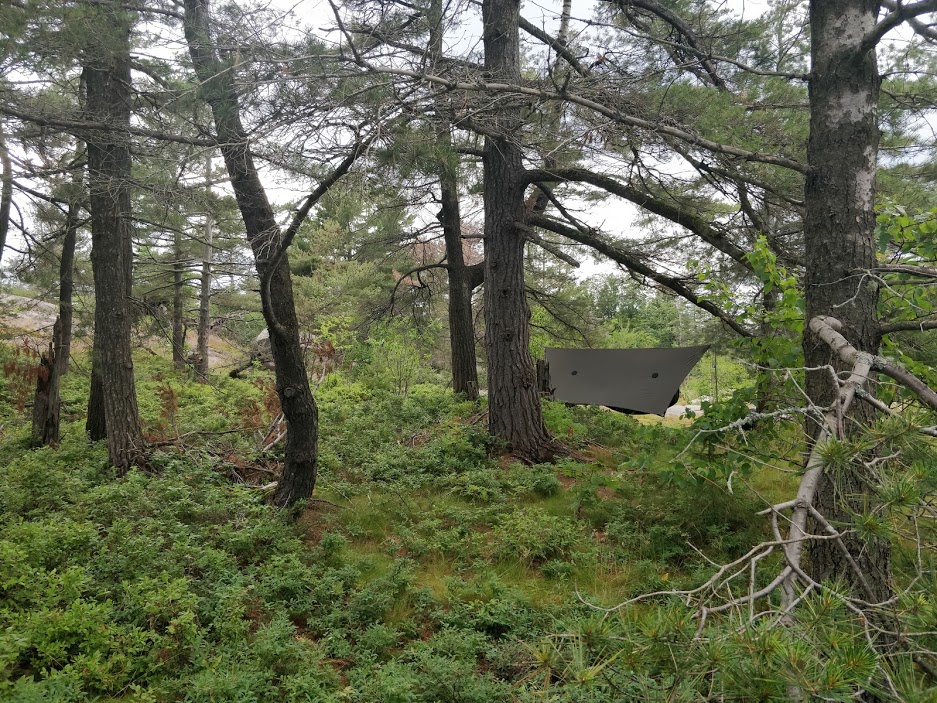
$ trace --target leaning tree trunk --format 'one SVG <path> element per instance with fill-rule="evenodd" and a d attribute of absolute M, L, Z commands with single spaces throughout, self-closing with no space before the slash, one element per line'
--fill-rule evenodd
<path fill-rule="evenodd" d="M 203 96 L 211 108 L 221 151 L 243 221 L 261 282 L 261 299 L 264 317 L 268 327 L 280 403 L 288 428 L 284 467 L 274 497 L 276 505 L 290 505 L 313 494 L 316 478 L 318 419 L 317 407 L 309 385 L 299 334 L 287 255 L 278 257 L 275 270 L 269 270 L 268 262 L 280 244 L 281 234 L 254 163 L 247 136 L 240 119 L 238 98 L 229 70 L 218 60 L 210 38 L 209 4 L 204 0 L 185 0 L 185 35 Z"/>
<path fill-rule="evenodd" d="M 144 442 L 138 414 L 131 349 L 131 319 L 129 307 L 132 275 L 131 202 L 131 157 L 127 133 L 120 128 L 129 126 L 131 114 L 130 27 L 125 11 L 117 4 L 108 4 L 97 13 L 100 43 L 88 52 L 86 60 L 87 114 L 92 121 L 114 124 L 114 131 L 94 131 L 87 141 L 92 243 L 91 255 L 95 287 L 95 328 L 94 367 L 100 378 L 106 424 L 109 459 L 121 475 L 127 472 L 133 463 L 143 460 Z"/>
<path fill-rule="evenodd" d="M 809 87 L 811 114 L 808 159 L 810 167 L 805 186 L 806 320 L 829 315 L 843 322 L 842 334 L 858 351 L 876 353 L 880 342 L 877 323 L 878 286 L 872 278 L 856 273 L 874 267 L 874 177 L 880 136 L 877 119 L 880 82 L 874 49 L 862 48 L 863 39 L 875 25 L 880 3 L 867 0 L 813 0 L 810 4 L 812 47 L 812 69 Z M 815 506 L 833 525 L 848 526 L 874 503 L 874 480 L 861 462 L 853 462 L 847 470 L 823 473 Z M 889 543 L 883 539 L 848 534 L 842 538 L 874 591 L 874 599 L 885 600 L 892 594 Z M 832 540 L 814 542 L 810 551 L 810 565 L 814 579 L 844 578 L 861 598 L 868 599 L 840 547 Z M 805 363 L 809 369 L 831 364 L 840 371 L 849 370 L 809 328 L 804 333 Z M 821 409 L 830 405 L 838 393 L 827 370 L 807 372 L 807 392 L 812 402 Z M 850 417 L 864 424 L 870 420 L 868 404 L 859 404 Z M 814 421 L 810 426 L 811 436 L 816 437 L 820 428 Z"/>
<path fill-rule="evenodd" d="M 489 432 L 505 441 L 513 452 L 535 461 L 546 460 L 552 453 L 552 441 L 544 422 L 536 381 L 535 366 L 529 350 L 529 308 L 526 300 L 524 276 L 524 236 L 521 230 L 525 220 L 524 194 L 526 185 L 519 136 L 522 123 L 522 104 L 504 97 L 489 122 L 490 136 L 486 137 L 484 156 L 485 258 L 485 307 L 489 397 Z M 486 71 L 492 80 L 515 84 L 521 83 L 518 30 L 519 0 L 484 0 L 483 5 L 483 29 Z"/>

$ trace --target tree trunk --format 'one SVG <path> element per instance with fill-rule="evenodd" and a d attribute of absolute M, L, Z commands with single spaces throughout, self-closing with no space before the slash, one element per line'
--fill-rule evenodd
<path fill-rule="evenodd" d="M 195 368 L 196 380 L 203 383 L 208 381 L 209 359 L 210 310 L 212 246 L 212 230 L 213 224 L 211 216 L 206 214 L 206 221 L 204 231 L 204 250 L 200 281 L 199 316 L 197 334 L 197 358 Z"/>
<path fill-rule="evenodd" d="M 106 422 L 109 459 L 122 476 L 133 464 L 144 459 L 144 442 L 138 416 L 131 349 L 131 320 L 129 306 L 132 272 L 131 209 L 131 155 L 126 133 L 94 131 L 87 142 L 92 240 L 91 256 L 95 286 L 95 327 L 94 372 L 99 374 Z M 117 5 L 103 7 L 98 14 L 98 32 L 103 38 L 86 57 L 87 114 L 93 121 L 129 126 L 131 113 L 130 29 L 125 12 Z"/>
<path fill-rule="evenodd" d="M 68 209 L 66 220 L 66 225 L 60 261 L 59 282 L 59 311 L 58 316 L 59 330 L 55 340 L 55 359 L 60 377 L 68 372 L 70 365 L 70 353 L 73 323 L 74 258 L 80 219 L 81 207 L 76 203 L 70 203 Z"/>
<path fill-rule="evenodd" d="M 209 9 L 206 0 L 185 0 L 185 35 L 204 98 L 211 108 L 221 150 L 261 281 L 261 303 L 268 328 L 275 369 L 278 395 L 288 428 L 284 467 L 273 500 L 279 506 L 290 505 L 313 494 L 316 478 L 318 418 L 316 404 L 309 385 L 299 335 L 287 255 L 281 256 L 274 271 L 268 269 L 269 258 L 279 247 L 281 234 L 255 166 L 247 137 L 240 120 L 238 97 L 230 73 L 217 58 L 211 42 Z"/>
<path fill-rule="evenodd" d="M 174 369 L 182 369 L 185 365 L 185 335 L 184 312 L 184 273 L 181 234 L 177 229 L 173 237 L 173 298 L 172 321 L 172 353 Z"/>
<path fill-rule="evenodd" d="M 857 350 L 877 353 L 880 341 L 877 324 L 878 287 L 874 280 L 851 273 L 874 266 L 874 181 L 879 138 L 877 111 L 880 84 L 875 52 L 862 49 L 863 39 L 875 25 L 880 3 L 868 0 L 813 0 L 810 4 L 812 47 L 812 70 L 809 87 L 811 112 L 808 158 L 810 167 L 805 186 L 806 320 L 827 314 L 843 322 L 843 335 Z M 817 541 L 810 548 L 811 575 L 820 580 L 843 577 L 861 598 L 885 601 L 892 594 L 889 543 L 885 540 L 847 535 L 843 539 L 875 593 L 865 594 L 840 549 L 834 541 Z M 835 525 L 848 528 L 856 515 L 874 506 L 873 479 L 861 462 L 855 462 L 846 470 L 824 473 L 819 486 L 816 507 Z M 827 345 L 807 328 L 803 337 L 806 367 L 833 365 L 837 370 L 847 370 Z M 823 409 L 831 404 L 837 392 L 826 370 L 807 372 L 807 392 L 812 402 Z M 863 425 L 871 419 L 868 404 L 858 404 L 850 417 Z M 808 430 L 815 438 L 819 427 L 812 421 Z M 846 428 L 855 426 L 847 419 Z"/>
<path fill-rule="evenodd" d="M 437 130 L 437 145 L 442 155 L 439 161 L 439 169 L 441 209 L 438 218 L 443 228 L 448 276 L 448 306 L 453 390 L 474 401 L 479 397 L 474 324 L 472 305 L 473 287 L 465 263 L 463 250 L 458 177 L 459 157 L 452 149 L 451 120 L 451 99 L 442 96 L 437 102 L 438 125 Z M 443 0 L 433 0 L 430 14 L 431 26 L 429 39 L 431 59 L 441 66 L 443 58 Z"/>
<path fill-rule="evenodd" d="M 107 435 L 107 426 L 105 413 L 103 381 L 100 368 L 101 363 L 93 350 L 100 346 L 97 329 L 95 330 L 92 351 L 92 367 L 87 415 L 86 420 L 86 432 L 90 440 L 95 442 L 105 439 Z"/>
<path fill-rule="evenodd" d="M 59 376 L 55 351 L 61 331 L 61 321 L 57 319 L 53 328 L 53 341 L 49 344 L 47 353 L 41 355 L 37 376 L 32 419 L 32 441 L 35 446 L 53 446 L 58 443 L 60 430 Z"/>
<path fill-rule="evenodd" d="M 513 452 L 534 461 L 546 460 L 553 454 L 552 441 L 544 422 L 536 381 L 535 367 L 529 349 L 529 308 L 526 300 L 524 277 L 524 237 L 520 227 L 525 221 L 525 181 L 521 147 L 516 140 L 522 124 L 521 103 L 504 98 L 489 123 L 493 135 L 486 137 L 484 156 L 485 259 L 485 305 L 489 398 L 489 432 L 505 441 Z M 521 82 L 518 28 L 519 0 L 485 0 L 483 4 L 483 25 L 486 71 L 491 79 L 517 84 Z"/>
<path fill-rule="evenodd" d="M 0 263 L 2 261 L 9 225 L 10 212 L 12 203 L 13 183 L 12 166 L 1 125 L 0 126 L 0 168 L 2 168 L 2 185 L 0 185 Z"/>
<path fill-rule="evenodd" d="M 472 305 L 473 289 L 464 259 L 461 234 L 461 219 L 457 180 L 449 165 L 444 165 L 440 174 L 441 204 L 440 218 L 443 228 L 448 270 L 449 294 L 448 305 L 453 389 L 455 393 L 463 393 L 469 400 L 478 400 L 479 394 L 474 323 Z"/>
<path fill-rule="evenodd" d="M 53 328 L 53 339 L 47 355 L 41 357 L 33 409 L 32 437 L 36 445 L 56 445 L 60 437 L 60 380 L 69 370 L 72 324 L 73 262 L 79 224 L 80 207 L 75 203 L 70 203 L 66 218 L 66 224 L 60 261 L 59 312 Z"/>

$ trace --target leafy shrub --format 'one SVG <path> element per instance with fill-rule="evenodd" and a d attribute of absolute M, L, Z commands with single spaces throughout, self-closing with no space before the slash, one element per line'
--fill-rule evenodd
<path fill-rule="evenodd" d="M 562 484 L 555 474 L 554 466 L 550 465 L 537 465 L 529 472 L 526 482 L 532 492 L 538 496 L 543 497 L 549 497 L 558 494 L 562 488 Z"/>
<path fill-rule="evenodd" d="M 510 483 L 497 474 L 489 470 L 475 470 L 459 474 L 451 475 L 444 484 L 448 484 L 452 493 L 466 500 L 481 503 L 489 503 L 506 498 L 511 487 Z"/>
<path fill-rule="evenodd" d="M 647 474 L 640 486 L 621 486 L 623 500 L 607 503 L 603 506 L 608 513 L 608 521 L 605 527 L 608 543 L 615 548 L 622 559 L 645 559 L 672 566 L 686 564 L 698 556 L 689 543 L 718 559 L 738 555 L 765 538 L 765 524 L 757 518 L 758 502 L 750 495 L 730 495 L 708 484 L 697 486 L 691 493 L 667 483 L 654 474 Z"/>
<path fill-rule="evenodd" d="M 584 540 L 579 530 L 577 523 L 570 519 L 552 515 L 536 508 L 527 508 L 505 516 L 495 531 L 498 555 L 503 558 L 513 558 L 530 565 L 536 565 L 552 559 L 569 558 L 576 551 L 584 548 Z"/>
<path fill-rule="evenodd" d="M 436 615 L 442 625 L 457 630 L 473 630 L 498 641 L 512 637 L 526 637 L 545 625 L 549 617 L 538 609 L 523 592 L 504 584 L 495 574 L 487 574 L 482 578 L 470 581 L 451 579 L 449 585 L 451 598 L 447 609 Z"/>
<path fill-rule="evenodd" d="M 489 674 L 477 673 L 476 652 L 471 651 L 473 633 L 458 632 L 452 633 L 443 630 L 426 643 L 415 644 L 408 653 L 408 658 L 412 661 L 417 674 L 419 694 L 416 700 L 428 703 L 485 703 L 512 700 L 512 687 L 505 682 L 496 680 Z M 460 640 L 460 646 L 452 648 L 449 641 L 454 636 Z"/>
<path fill-rule="evenodd" d="M 543 401 L 543 408 L 544 420 L 550 432 L 562 441 L 575 445 L 581 444 L 585 440 L 587 429 L 585 425 L 575 419 L 574 408 L 570 408 L 561 402 Z"/>

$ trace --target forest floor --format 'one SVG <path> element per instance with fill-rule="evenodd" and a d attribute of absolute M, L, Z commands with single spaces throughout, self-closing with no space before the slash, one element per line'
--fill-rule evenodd
<path fill-rule="evenodd" d="M 708 621 L 704 631 L 682 598 L 661 596 L 621 609 L 605 610 L 643 593 L 695 587 L 711 576 L 716 564 L 737 557 L 769 534 L 757 510 L 792 493 L 797 479 L 793 466 L 778 458 L 779 446 L 797 444 L 783 433 L 747 434 L 743 456 L 764 461 L 741 462 L 730 441 L 700 443 L 688 421 L 649 424 L 620 414 L 545 402 L 548 427 L 579 455 L 536 467 L 517 462 L 493 445 L 485 430 L 484 406 L 455 398 L 441 380 L 413 385 L 405 396 L 391 392 L 392 383 L 360 365 L 354 375 L 337 371 L 320 386 L 320 473 L 314 500 L 289 513 L 268 507 L 262 487 L 277 477 L 279 455 L 259 450 L 276 405 L 271 375 L 261 370 L 237 380 L 218 374 L 207 385 L 193 383 L 161 356 L 140 352 L 135 361 L 139 402 L 148 439 L 156 447 L 148 470 L 115 479 L 102 445 L 89 445 L 81 429 L 88 379 L 79 371 L 64 378 L 64 437 L 59 448 L 30 449 L 26 416 L 30 382 L 15 371 L 0 378 L 0 699 L 7 701 L 370 702 L 457 703 L 519 701 L 703 700 L 720 691 L 726 700 L 784 700 L 792 683 L 835 697 L 865 672 L 860 632 L 837 629 L 838 652 L 859 672 L 828 677 L 827 638 L 849 618 L 835 602 L 813 613 L 808 635 L 741 626 L 733 617 Z M 23 360 L 0 344 L 0 355 L 11 370 Z"/>

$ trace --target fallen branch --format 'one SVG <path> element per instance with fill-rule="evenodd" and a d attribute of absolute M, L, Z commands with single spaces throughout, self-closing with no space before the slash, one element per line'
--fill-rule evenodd
<path fill-rule="evenodd" d="M 894 417 L 902 417 L 896 412 L 885 403 L 872 395 L 867 391 L 861 388 L 857 390 L 857 395 L 864 401 L 881 412 Z M 927 427 L 920 426 L 912 428 L 918 432 L 933 437 L 937 437 L 937 427 Z"/>
<path fill-rule="evenodd" d="M 777 622 L 788 622 L 793 610 L 809 592 L 830 590 L 806 574 L 802 564 L 805 542 L 833 540 L 844 553 L 845 561 L 855 573 L 865 599 L 850 595 L 843 600 L 848 608 L 862 617 L 868 632 L 869 628 L 885 632 L 868 618 L 868 611 L 885 607 L 893 601 L 875 602 L 874 591 L 842 539 L 851 531 L 838 530 L 814 505 L 819 483 L 825 469 L 824 448 L 830 440 L 843 438 L 843 419 L 857 396 L 883 412 L 895 414 L 888 406 L 863 388 L 874 370 L 886 374 L 914 392 L 927 406 L 937 409 L 937 394 L 920 379 L 901 367 L 881 357 L 857 350 L 839 333 L 843 325 L 835 318 L 819 316 L 810 320 L 809 327 L 842 360 L 853 367 L 849 375 L 841 384 L 837 400 L 827 409 L 807 408 L 802 410 L 822 417 L 820 432 L 813 445 L 796 495 L 793 499 L 772 505 L 758 514 L 770 515 L 773 540 L 762 542 L 734 561 L 723 565 L 713 564 L 717 569 L 706 582 L 694 589 L 659 591 L 640 595 L 610 608 L 599 608 L 606 612 L 616 611 L 635 603 L 658 597 L 679 597 L 698 607 L 699 633 L 703 630 L 707 616 L 748 606 L 750 621 L 768 614 L 777 617 Z M 783 551 L 785 563 L 767 584 L 755 589 L 757 564 L 779 548 Z M 756 613 L 752 604 L 769 596 L 779 590 L 781 594 L 781 606 Z M 743 595 L 734 595 L 731 590 L 732 581 L 748 576 L 748 592 Z M 728 591 L 728 600 L 718 605 L 708 605 L 705 600 L 721 591 Z M 811 517 L 825 534 L 808 534 L 807 525 Z M 784 536 L 778 520 L 790 511 L 788 533 Z M 937 428 L 915 428 L 929 434 L 937 435 Z M 739 420 L 722 430 L 737 428 Z"/>
<path fill-rule="evenodd" d="M 872 356 L 872 368 L 888 376 L 916 394 L 921 401 L 933 410 L 937 410 L 937 393 L 922 380 L 906 369 L 880 356 Z M 860 353 L 841 335 L 842 323 L 831 317 L 819 316 L 810 321 L 810 328 L 837 353 L 846 364 L 855 364 Z"/>

